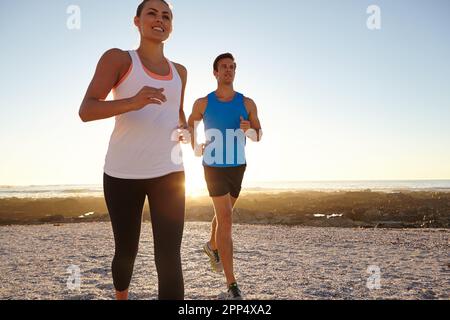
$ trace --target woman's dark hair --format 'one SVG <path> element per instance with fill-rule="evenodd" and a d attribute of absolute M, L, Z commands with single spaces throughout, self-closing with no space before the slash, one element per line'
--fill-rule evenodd
<path fill-rule="evenodd" d="M 143 0 L 139 6 L 138 6 L 136 14 L 137 17 L 141 17 L 140 16 L 146 3 L 150 1 L 151 0 Z M 160 1 L 167 5 L 170 9 L 171 7 L 168 2 L 167 2 L 164 0 L 158 0 Z"/>
<path fill-rule="evenodd" d="M 218 64 L 220 60 L 228 58 L 232 59 L 234 62 L 235 60 L 232 54 L 230 53 L 225 53 L 220 55 L 215 59 L 213 66 L 215 72 L 219 71 L 218 70 Z"/>

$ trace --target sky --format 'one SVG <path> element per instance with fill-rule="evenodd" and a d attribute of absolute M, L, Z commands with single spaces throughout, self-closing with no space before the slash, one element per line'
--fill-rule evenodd
<path fill-rule="evenodd" d="M 189 116 L 194 101 L 214 90 L 217 86 L 212 73 L 212 61 L 222 52 L 233 52 L 238 66 L 234 88 L 256 102 L 264 132 L 263 141 L 257 144 L 249 142 L 247 148 L 248 167 L 245 180 L 250 181 L 450 179 L 450 44 L 448 40 L 450 4 L 447 0 L 418 1 L 346 0 L 273 1 L 259 0 L 173 0 L 174 31 L 165 45 L 165 54 L 170 60 L 183 64 L 189 71 L 184 108 Z M 100 56 L 109 48 L 137 49 L 140 37 L 132 22 L 139 1 L 69 0 L 1 0 L 0 5 L 1 76 L 0 81 L 0 185 L 101 184 L 104 160 L 114 123 L 114 118 L 84 124 L 78 117 L 79 107 Z M 183 147 L 188 185 L 200 185 L 203 180 L 201 162 L 188 147 Z M 366 11 L 371 4 L 380 7 L 380 29 L 371 30 L 366 26 L 371 14 Z M 66 11 L 71 4 L 80 8 L 80 29 L 69 29 L 66 22 L 73 15 Z"/>

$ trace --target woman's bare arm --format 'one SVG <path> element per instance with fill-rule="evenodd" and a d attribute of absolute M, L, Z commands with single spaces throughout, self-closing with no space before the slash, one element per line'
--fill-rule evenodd
<path fill-rule="evenodd" d="M 119 82 L 120 78 L 126 73 L 131 64 L 131 59 L 128 53 L 119 49 L 111 49 L 102 56 L 98 64 L 93 78 L 88 88 L 79 110 L 79 115 L 82 121 L 86 122 L 104 119 L 132 111 L 140 109 L 149 104 L 161 104 L 161 101 L 166 101 L 161 89 L 145 87 L 135 96 L 130 98 L 112 101 L 104 101 L 115 85 Z"/>

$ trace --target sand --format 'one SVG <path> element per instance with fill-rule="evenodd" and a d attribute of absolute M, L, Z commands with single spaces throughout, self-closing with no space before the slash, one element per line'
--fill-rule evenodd
<path fill-rule="evenodd" d="M 450 233 L 449 229 L 368 229 L 259 225 L 235 225 L 234 232 L 236 275 L 246 299 L 264 300 L 271 299 L 450 299 L 450 262 L 449 253 Z M 113 251 L 113 239 L 110 224 L 105 222 L 79 224 L 24 226 L 0 226 L 0 299 L 76 299 L 85 300 L 114 298 L 110 267 Z M 182 251 L 186 300 L 217 299 L 223 297 L 225 286 L 223 275 L 210 272 L 208 260 L 201 249 L 208 236 L 209 224 L 202 222 L 187 222 L 185 229 Z M 157 299 L 156 271 L 153 261 L 153 246 L 151 236 L 151 224 L 144 222 L 140 246 L 130 290 L 130 299 L 148 300 Z M 67 288 L 68 270 L 69 265 L 78 265 L 81 273 L 81 284 L 80 291 Z M 369 277 L 368 268 L 372 265 L 378 266 L 380 270 L 380 281 L 370 282 L 382 286 L 378 289 L 369 289 L 366 284 Z"/>

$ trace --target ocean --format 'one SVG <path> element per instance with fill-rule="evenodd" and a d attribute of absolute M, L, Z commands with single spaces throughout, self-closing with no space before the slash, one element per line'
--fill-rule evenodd
<path fill-rule="evenodd" d="M 376 181 L 281 181 L 259 182 L 245 182 L 243 188 L 243 192 L 264 192 L 303 191 L 307 190 L 314 191 L 348 191 L 369 190 L 383 192 L 412 191 L 421 191 L 450 192 L 450 180 L 378 180 Z M 20 186 L 0 186 L 0 199 L 9 198 L 59 198 L 82 197 L 103 197 L 103 186 L 94 184 L 92 185 L 42 185 Z M 206 188 L 189 189 L 188 186 L 187 191 L 187 195 L 207 195 Z"/>

